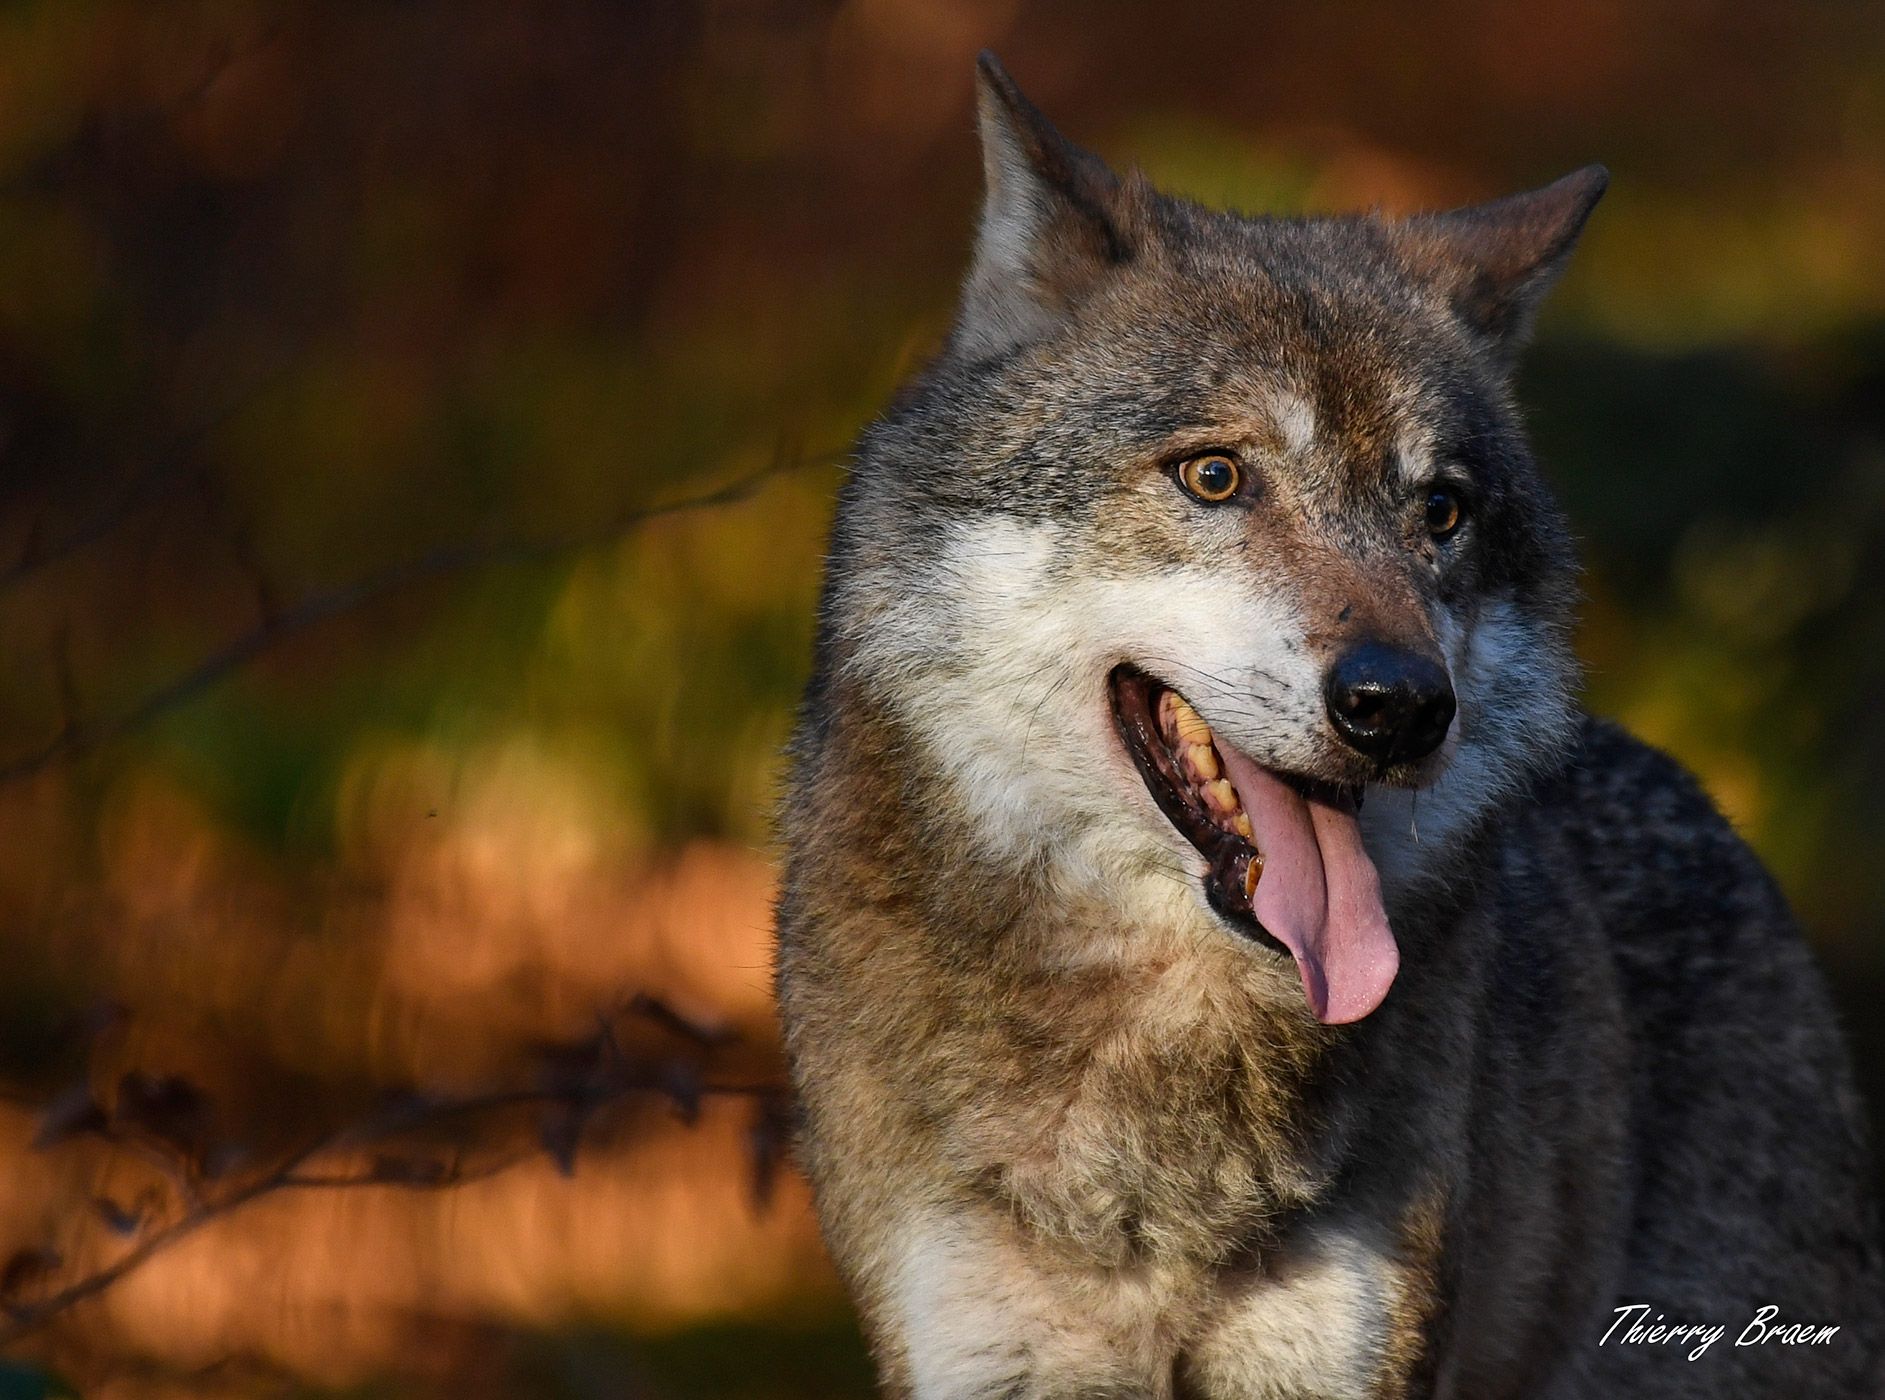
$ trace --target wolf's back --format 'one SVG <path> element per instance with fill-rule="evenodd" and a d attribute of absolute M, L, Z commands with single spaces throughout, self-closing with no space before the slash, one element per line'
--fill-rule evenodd
<path fill-rule="evenodd" d="M 1672 760 L 1607 722 L 1588 720 L 1570 763 L 1509 815 L 1496 849 L 1491 900 L 1500 908 L 1501 946 L 1491 977 L 1489 1051 L 1514 1065 L 1509 1092 L 1530 1102 L 1486 1109 L 1493 1123 L 1552 1117 L 1554 1096 L 1581 1077 L 1609 1079 L 1618 1132 L 1580 1152 L 1567 1142 L 1562 1163 L 1594 1182 L 1615 1173 L 1612 1200 L 1580 1208 L 1616 1214 L 1614 1280 L 1599 1288 L 1598 1315 L 1570 1328 L 1564 1395 L 1764 1396 L 1792 1375 L 1802 1396 L 1873 1396 L 1884 1393 L 1885 1281 L 1863 1114 L 1825 985 L 1771 876 L 1689 775 Z M 1564 1014 L 1537 975 L 1564 953 L 1543 945 L 1598 927 L 1617 1014 Z M 1724 1336 L 1693 1362 L 1688 1347 L 1626 1342 L 1627 1324 L 1600 1346 L 1619 1308 L 1646 1303 L 1645 1322 L 1723 1324 Z M 1763 1341 L 1754 1321 L 1771 1305 L 1773 1322 L 1840 1329 L 1822 1344 Z"/>

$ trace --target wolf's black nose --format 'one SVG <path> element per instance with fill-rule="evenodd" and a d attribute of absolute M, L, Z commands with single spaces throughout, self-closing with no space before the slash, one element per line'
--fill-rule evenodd
<path fill-rule="evenodd" d="M 1446 670 L 1436 661 L 1416 653 L 1377 642 L 1365 642 L 1342 656 L 1329 671 L 1325 691 L 1328 713 L 1338 733 L 1355 749 L 1384 766 L 1421 759 L 1441 744 L 1455 715 L 1456 701 Z"/>

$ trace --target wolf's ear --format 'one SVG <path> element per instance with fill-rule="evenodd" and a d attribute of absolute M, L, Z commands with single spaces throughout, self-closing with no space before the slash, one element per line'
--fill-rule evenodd
<path fill-rule="evenodd" d="M 985 181 L 985 195 L 974 254 L 951 339 L 951 349 L 971 359 L 1000 353 L 1047 332 L 1111 267 L 1129 260 L 1133 253 L 1124 228 L 1119 179 L 1097 157 L 1068 141 L 1022 93 L 992 54 L 985 51 L 978 57 L 977 102 Z"/>
<path fill-rule="evenodd" d="M 1541 189 L 1458 210 L 1412 217 L 1400 223 L 1399 230 L 1416 262 L 1435 277 L 1466 324 L 1491 340 L 1507 360 L 1514 357 L 1529 333 L 1538 304 L 1560 274 L 1589 215 L 1608 185 L 1608 172 L 1598 164 L 1577 171 Z"/>

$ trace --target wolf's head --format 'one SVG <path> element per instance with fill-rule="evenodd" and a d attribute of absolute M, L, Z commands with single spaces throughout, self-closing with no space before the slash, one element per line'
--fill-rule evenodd
<path fill-rule="evenodd" d="M 1398 966 L 1387 910 L 1417 881 L 1445 877 L 1448 853 L 1527 776 L 1559 757 L 1575 722 L 1566 631 L 1574 570 L 1563 522 L 1541 485 L 1510 399 L 1510 369 L 1533 314 L 1606 182 L 1598 168 L 1487 206 L 1415 217 L 1255 218 L 1209 210 L 1161 194 L 1067 142 L 985 56 L 978 90 L 987 193 L 972 265 L 946 351 L 866 436 L 841 506 L 824 619 L 826 666 L 890 717 L 930 778 L 918 800 L 973 832 L 981 853 L 1050 888 L 1098 892 L 1126 910 L 1171 895 L 1174 867 L 1193 911 L 1295 957 L 1310 1006 L 1326 1021 L 1354 1020 L 1379 1004 Z"/>

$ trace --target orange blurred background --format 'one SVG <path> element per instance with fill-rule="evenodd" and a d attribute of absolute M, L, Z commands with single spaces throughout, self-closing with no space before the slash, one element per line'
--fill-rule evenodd
<path fill-rule="evenodd" d="M 107 1110 L 129 1070 L 194 1085 L 230 1178 L 365 1114 L 391 1090 L 473 1096 L 535 1083 L 547 1045 L 579 1041 L 637 992 L 716 1032 L 697 1045 L 656 1018 L 625 1019 L 626 1053 L 715 1084 L 768 1085 L 780 1075 L 769 998 L 769 813 L 808 646 L 823 535 L 845 445 L 944 329 L 977 204 L 970 61 L 987 44 L 1070 134 L 1178 191 L 1255 211 L 1433 207 L 1528 187 L 1601 159 L 1615 183 L 1544 323 L 1523 386 L 1538 443 L 1584 538 L 1590 701 L 1689 762 L 1780 874 L 1830 969 L 1873 1093 L 1884 1080 L 1885 733 L 1875 718 L 1885 652 L 1885 11 L 1865 6 L 1335 3 L 1240 7 L 960 0 L 599 4 L 21 3 L 0 10 L 0 1109 L 0 1260 L 57 1251 L 32 1295 L 106 1266 L 177 1208 L 163 1170 L 95 1134 L 33 1148 L 47 1102 L 89 1084 Z M 791 1396 L 867 1395 L 868 1371 L 796 1179 L 754 1189 L 767 1106 L 747 1093 L 708 1094 L 694 1123 L 656 1091 L 615 1102 L 587 1124 L 568 1177 L 513 1115 L 450 1149 L 513 1166 L 461 1185 L 378 1184 L 274 1193 L 218 1219 L 11 1347 L 0 1395 Z M 736 485 L 713 506 L 646 515 Z"/>

